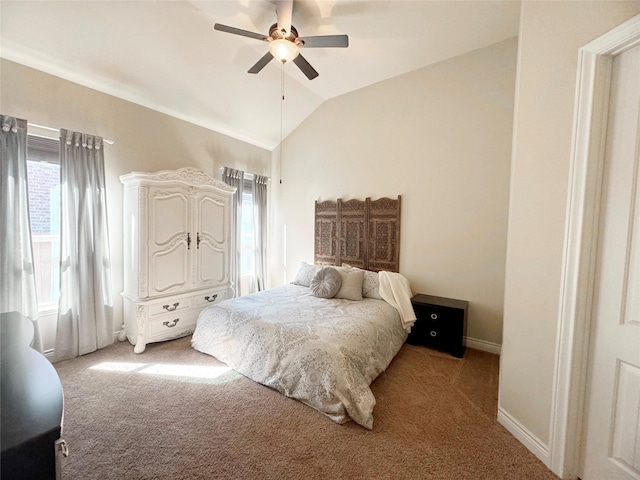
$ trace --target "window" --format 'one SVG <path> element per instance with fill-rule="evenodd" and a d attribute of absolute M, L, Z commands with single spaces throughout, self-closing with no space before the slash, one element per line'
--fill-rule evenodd
<path fill-rule="evenodd" d="M 27 141 L 27 163 L 30 217 L 36 286 L 39 310 L 43 312 L 57 309 L 59 294 L 60 214 L 60 176 L 59 153 L 59 140 L 29 135 Z"/>
<path fill-rule="evenodd" d="M 253 202 L 252 183 L 245 181 L 242 202 L 241 227 L 241 267 L 240 271 L 241 275 L 253 275 L 255 270 L 255 240 L 254 229 L 253 206 Z"/>
<path fill-rule="evenodd" d="M 255 292 L 255 244 L 254 221 L 253 186 L 251 174 L 245 174 L 242 201 L 241 224 L 241 240 L 240 269 L 241 295 Z"/>

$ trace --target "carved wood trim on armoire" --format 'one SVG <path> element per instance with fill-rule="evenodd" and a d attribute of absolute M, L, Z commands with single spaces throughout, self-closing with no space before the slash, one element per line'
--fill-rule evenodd
<path fill-rule="evenodd" d="M 369 197 L 364 200 L 333 201 L 315 202 L 315 223 L 314 260 L 316 264 L 337 265 L 347 264 L 351 266 L 373 271 L 381 270 L 399 272 L 401 195 L 397 199 L 383 198 L 372 201 Z"/>

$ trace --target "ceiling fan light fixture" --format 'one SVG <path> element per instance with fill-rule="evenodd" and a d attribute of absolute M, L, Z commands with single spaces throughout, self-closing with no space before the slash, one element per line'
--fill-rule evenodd
<path fill-rule="evenodd" d="M 269 49 L 274 58 L 283 63 L 286 63 L 294 59 L 298 56 L 299 52 L 299 47 L 294 43 L 288 40 L 284 39 L 277 39 L 270 42 Z"/>

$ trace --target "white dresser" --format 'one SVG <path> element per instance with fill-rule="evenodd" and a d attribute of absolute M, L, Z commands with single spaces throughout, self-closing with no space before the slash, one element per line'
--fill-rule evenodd
<path fill-rule="evenodd" d="M 233 296 L 230 274 L 231 249 L 232 199 L 235 188 L 213 178 L 203 171 L 193 168 L 183 168 L 178 170 L 149 173 L 135 172 L 119 177 L 124 186 L 124 310 L 125 326 L 118 339 L 127 338 L 134 346 L 135 353 L 143 353 L 147 344 L 176 338 L 193 333 L 199 312 L 207 306 Z"/>

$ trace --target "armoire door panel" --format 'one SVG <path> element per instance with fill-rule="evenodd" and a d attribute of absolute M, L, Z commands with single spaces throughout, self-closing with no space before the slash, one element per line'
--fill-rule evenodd
<path fill-rule="evenodd" d="M 207 236 L 210 242 L 218 245 L 222 245 L 229 241 L 230 233 L 227 228 L 230 222 L 227 216 L 229 211 L 228 204 L 229 203 L 215 197 L 198 197 L 196 200 L 197 204 L 196 207 L 197 223 L 196 230 L 203 236 Z"/>
<path fill-rule="evenodd" d="M 214 286 L 221 285 L 228 282 L 229 276 L 229 272 L 227 268 L 228 260 L 227 253 L 208 242 L 201 242 L 197 257 L 198 266 L 196 269 L 198 286 Z"/>
<path fill-rule="evenodd" d="M 178 236 L 182 235 L 186 236 L 189 231 L 189 200 L 183 191 L 167 189 L 154 189 L 151 189 L 150 199 L 151 205 L 150 211 L 151 215 L 150 220 L 150 233 L 149 238 L 157 245 L 163 245 L 169 243 Z"/>
<path fill-rule="evenodd" d="M 182 240 L 172 244 L 162 251 L 157 251 L 151 255 L 150 296 L 167 293 L 187 287 L 189 282 L 189 274 L 188 249 L 186 241 Z"/>
<path fill-rule="evenodd" d="M 150 187 L 149 198 L 149 233 L 148 238 L 149 260 L 149 295 L 154 296 L 179 290 L 188 286 L 189 254 L 191 237 L 190 233 L 189 198 L 183 188 L 166 186 L 167 187 Z"/>

